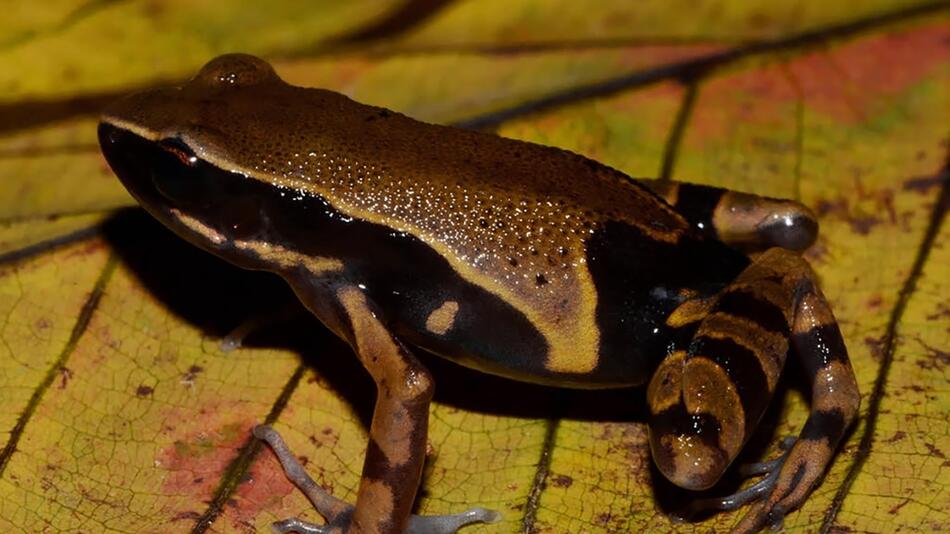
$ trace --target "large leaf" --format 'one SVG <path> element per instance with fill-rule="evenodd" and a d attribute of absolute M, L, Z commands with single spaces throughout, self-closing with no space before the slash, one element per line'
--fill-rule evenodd
<path fill-rule="evenodd" d="M 237 2 L 17 2 L 0 24 L 0 235 L 0 530 L 38 532 L 266 532 L 269 522 L 293 515 L 319 520 L 302 495 L 285 480 L 273 456 L 248 436 L 254 423 L 273 421 L 316 478 L 344 500 L 355 498 L 374 386 L 347 349 L 304 315 L 263 329 L 241 350 L 224 354 L 217 341 L 247 318 L 274 314 L 294 298 L 273 276 L 239 271 L 181 242 L 136 209 L 103 162 L 95 142 L 95 111 L 122 92 L 188 76 L 212 55 L 237 49 L 264 55 L 292 83 L 326 87 L 430 121 L 461 124 L 578 151 L 637 176 L 661 176 L 799 199 L 818 211 L 822 236 L 808 254 L 841 323 L 863 394 L 861 418 L 819 490 L 784 523 L 790 530 L 935 531 L 948 526 L 946 368 L 950 343 L 947 230 L 950 99 L 950 20 L 943 5 L 879 0 L 860 4 L 749 2 L 546 2 L 456 1 L 274 3 L 256 10 Z M 480 504 L 503 512 L 502 524 L 468 527 L 468 532 L 720 531 L 737 522 L 738 514 L 718 514 L 695 523 L 676 523 L 669 516 L 691 496 L 668 485 L 650 465 L 640 390 L 589 393 L 530 387 L 481 375 L 429 358 L 438 384 L 419 511 L 444 514 Z M 772 455 L 777 437 L 797 432 L 807 412 L 803 381 L 792 362 L 777 401 L 743 460 Z"/>

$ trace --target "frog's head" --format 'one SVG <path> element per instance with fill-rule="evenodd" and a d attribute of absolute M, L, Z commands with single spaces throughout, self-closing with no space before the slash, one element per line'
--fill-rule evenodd
<path fill-rule="evenodd" d="M 267 63 L 252 56 L 233 53 L 211 61 L 190 81 L 182 86 L 148 91 L 131 95 L 107 108 L 102 116 L 98 131 L 101 148 L 109 164 L 125 186 L 141 205 L 164 224 L 192 243 L 224 256 L 237 240 L 266 240 L 270 231 L 266 203 L 269 197 L 292 185 L 282 181 L 287 175 L 284 169 L 275 169 L 271 162 L 285 155 L 283 131 L 293 131 L 293 125 L 287 125 L 289 96 L 303 90 L 285 84 Z M 283 120 L 285 128 L 276 127 Z"/>

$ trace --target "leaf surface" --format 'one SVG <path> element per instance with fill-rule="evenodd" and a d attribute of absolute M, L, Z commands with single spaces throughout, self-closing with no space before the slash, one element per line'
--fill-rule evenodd
<path fill-rule="evenodd" d="M 279 314 L 293 294 L 274 276 L 237 270 L 184 243 L 138 211 L 98 153 L 95 112 L 127 91 L 185 79 L 215 54 L 238 50 L 264 55 L 291 84 L 324 87 L 428 121 L 463 125 L 572 150 L 639 177 L 664 177 L 801 200 L 818 213 L 820 241 L 806 253 L 841 324 L 863 396 L 860 419 L 816 493 L 784 522 L 789 531 L 932 532 L 947 529 L 948 367 L 950 332 L 948 231 L 950 118 L 950 18 L 942 4 L 877 0 L 853 5 L 827 2 L 541 2 L 457 1 L 270 3 L 267 9 L 246 9 L 236 2 L 22 2 L 0 25 L 0 164 L 0 437 L 0 530 L 15 532 L 267 532 L 270 522 L 294 515 L 319 522 L 306 499 L 284 478 L 273 455 L 249 436 L 253 424 L 272 421 L 317 480 L 343 500 L 355 498 L 374 395 L 372 383 L 345 346 L 304 315 L 262 329 L 240 351 L 222 352 L 219 339 L 247 318 Z M 438 381 L 419 511 L 450 514 L 477 505 L 502 511 L 501 524 L 469 527 L 462 532 L 703 532 L 727 530 L 739 516 L 728 512 L 681 524 L 670 517 L 691 495 L 672 487 L 653 469 L 647 444 L 642 391 L 574 392 L 515 384 L 426 358 Z M 807 413 L 804 381 L 792 360 L 769 414 L 741 461 L 773 456 L 777 437 L 797 433 Z"/>

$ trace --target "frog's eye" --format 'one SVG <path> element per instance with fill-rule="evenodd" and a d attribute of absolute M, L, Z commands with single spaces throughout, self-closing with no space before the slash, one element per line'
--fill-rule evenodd
<path fill-rule="evenodd" d="M 175 138 L 168 138 L 160 142 L 160 146 L 167 152 L 173 155 L 181 161 L 185 165 L 189 167 L 193 167 L 197 164 L 198 160 L 197 156 L 194 153 L 186 144 L 179 139 Z"/>
<path fill-rule="evenodd" d="M 279 81 L 278 76 L 270 65 L 262 59 L 246 54 L 235 53 L 220 56 L 207 63 L 195 77 L 195 81 L 214 87 L 222 88 L 235 87 L 244 87 L 269 82 Z"/>

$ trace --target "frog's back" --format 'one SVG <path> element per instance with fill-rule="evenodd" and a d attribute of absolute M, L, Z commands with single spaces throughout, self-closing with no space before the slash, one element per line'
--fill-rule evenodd
<path fill-rule="evenodd" d="M 512 338 L 489 344 L 459 337 L 486 334 L 474 325 L 474 313 L 521 319 L 523 333 L 513 333 L 521 341 L 534 337 L 544 346 L 530 353 L 537 370 L 522 362 L 512 374 L 560 383 L 597 381 L 626 383 L 643 381 L 647 371 L 637 349 L 641 338 L 624 342 L 628 361 L 606 366 L 604 339 L 629 334 L 630 320 L 650 333 L 677 298 L 662 296 L 692 285 L 691 279 L 677 280 L 668 270 L 708 255 L 713 262 L 721 251 L 695 234 L 683 218 L 658 197 L 616 170 L 564 150 L 479 133 L 422 123 L 384 109 L 362 105 L 336 93 L 279 84 L 267 99 L 274 104 L 263 108 L 259 102 L 265 95 L 255 91 L 256 105 L 242 104 L 240 91 L 218 100 L 203 113 L 248 114 L 230 122 L 248 126 L 240 132 L 227 132 L 231 156 L 227 164 L 248 175 L 324 200 L 338 215 L 417 242 L 428 259 L 404 257 L 404 267 L 418 273 L 420 265 L 431 264 L 435 255 L 448 265 L 447 275 L 418 280 L 420 287 L 388 288 L 384 279 L 377 286 L 379 298 L 397 309 L 396 323 L 418 313 L 419 295 L 428 287 L 473 286 L 494 302 L 474 306 L 475 295 L 468 295 L 469 314 L 455 309 L 464 290 L 438 302 L 427 302 L 432 319 L 408 321 L 405 335 L 433 351 L 445 353 L 448 346 L 461 353 L 448 355 L 502 374 L 516 355 L 503 353 L 520 347 Z M 416 292 L 412 305 L 391 299 L 393 292 Z M 621 334 L 609 335 L 614 320 L 628 323 Z M 234 146 L 244 143 L 243 160 L 234 161 Z M 207 160 L 214 162 L 214 143 L 205 142 Z M 612 308 L 620 305 L 654 311 L 636 313 Z M 362 251 L 378 258 L 378 247 Z M 623 289 L 627 295 L 606 295 Z M 492 331 L 502 326 L 489 321 Z M 273 132 L 293 132 L 274 137 Z"/>

